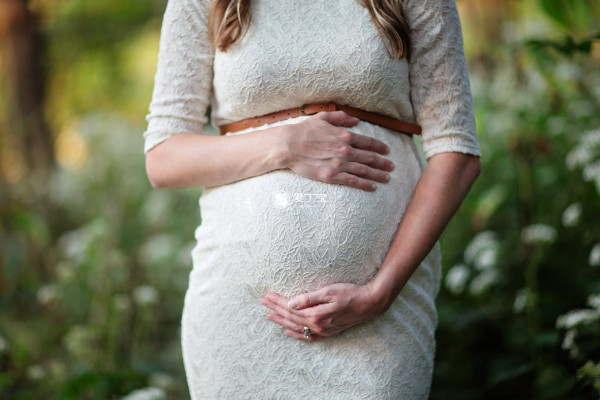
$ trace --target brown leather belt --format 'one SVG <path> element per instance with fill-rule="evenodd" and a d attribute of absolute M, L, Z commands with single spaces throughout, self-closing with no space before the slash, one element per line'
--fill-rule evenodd
<path fill-rule="evenodd" d="M 417 135 L 421 134 L 421 127 L 415 124 L 409 123 L 375 113 L 352 107 L 338 104 L 334 102 L 325 103 L 307 104 L 300 107 L 276 112 L 257 117 L 250 118 L 220 126 L 220 134 L 223 135 L 229 132 L 233 132 L 241 130 L 300 116 L 312 115 L 322 111 L 344 111 L 349 115 L 360 119 L 369 122 L 407 134 L 410 136 L 413 134 Z"/>

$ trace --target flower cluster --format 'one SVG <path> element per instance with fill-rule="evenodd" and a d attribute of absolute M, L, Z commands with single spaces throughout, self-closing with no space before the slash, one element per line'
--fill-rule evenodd
<path fill-rule="evenodd" d="M 556 321 L 556 327 L 568 330 L 567 331 L 562 343 L 562 348 L 569 351 L 569 355 L 574 359 L 584 355 L 581 352 L 581 346 L 578 346 L 577 339 L 585 337 L 587 333 L 600 331 L 600 293 L 588 296 L 587 304 L 590 308 L 572 310 L 558 317 Z M 596 340 L 595 346 L 600 348 L 600 344 Z M 592 337 L 598 336 L 593 334 Z"/>
<path fill-rule="evenodd" d="M 132 392 L 126 396 L 120 400 L 166 400 L 166 394 L 162 389 L 154 387 L 149 387 L 147 388 L 139 389 Z"/>
<path fill-rule="evenodd" d="M 477 296 L 481 295 L 487 291 L 491 286 L 500 280 L 500 272 L 496 269 L 500 248 L 500 243 L 496 233 L 491 231 L 483 231 L 476 235 L 467 246 L 464 253 L 464 257 L 465 263 L 461 263 L 454 266 L 447 272 L 445 279 L 445 286 L 452 294 L 459 294 L 463 292 L 467 286 L 469 279 L 473 276 L 469 284 L 469 291 L 472 295 Z"/>
<path fill-rule="evenodd" d="M 585 180 L 594 184 L 598 193 L 600 194 L 600 128 L 582 133 L 579 137 L 577 145 L 568 153 L 566 160 L 566 164 L 569 169 L 582 168 L 582 175 Z"/>

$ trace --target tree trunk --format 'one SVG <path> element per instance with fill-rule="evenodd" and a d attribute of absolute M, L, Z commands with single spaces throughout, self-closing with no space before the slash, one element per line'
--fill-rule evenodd
<path fill-rule="evenodd" d="M 4 133 L 13 137 L 10 141 L 22 155 L 29 171 L 43 169 L 50 166 L 54 162 L 52 141 L 49 129 L 44 116 L 45 85 L 44 66 L 44 59 L 45 41 L 39 29 L 38 20 L 28 7 L 28 0 L 0 0 L 0 41 L 4 72 L 9 90 L 4 100 L 8 108 L 7 120 Z"/>

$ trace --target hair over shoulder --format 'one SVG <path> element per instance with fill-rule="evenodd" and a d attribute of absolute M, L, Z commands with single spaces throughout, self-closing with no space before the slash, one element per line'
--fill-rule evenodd
<path fill-rule="evenodd" d="M 409 29 L 403 11 L 402 0 L 355 0 L 360 4 L 367 8 L 379 35 L 382 39 L 390 56 L 399 59 L 410 56 Z M 211 0 L 208 22 L 209 39 L 220 51 L 225 51 L 233 44 L 243 36 L 251 20 L 250 6 L 251 0 Z"/>

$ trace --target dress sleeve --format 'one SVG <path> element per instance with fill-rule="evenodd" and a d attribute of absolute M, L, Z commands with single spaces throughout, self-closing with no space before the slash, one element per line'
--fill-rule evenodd
<path fill-rule="evenodd" d="M 145 153 L 163 141 L 176 134 L 185 132 L 194 133 L 201 133 L 203 127 L 208 121 L 206 113 L 210 100 L 213 72 L 214 48 L 208 39 L 207 29 L 208 11 L 208 0 L 168 0 L 162 23 L 157 67 L 152 98 L 146 118 L 148 125 L 143 135 L 145 143 L 144 148 Z"/>
<path fill-rule="evenodd" d="M 409 61 L 411 100 L 416 119 L 422 127 L 421 145 L 426 159 L 440 152 L 457 152 L 481 156 L 479 143 L 477 138 L 471 91 L 463 47 L 462 31 L 455 0 L 404 0 L 404 11 L 410 30 L 411 57 Z"/>

